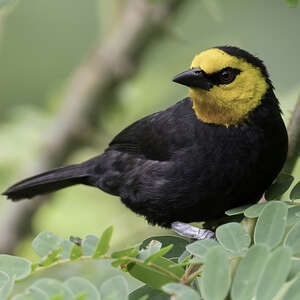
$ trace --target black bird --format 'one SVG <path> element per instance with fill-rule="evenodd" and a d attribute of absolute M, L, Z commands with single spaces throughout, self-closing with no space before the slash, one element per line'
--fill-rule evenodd
<path fill-rule="evenodd" d="M 96 187 L 106 192 L 120 197 L 125 205 L 138 214 L 145 216 L 149 223 L 172 228 L 182 234 L 198 238 L 206 237 L 207 233 L 184 223 L 212 220 L 223 216 L 226 210 L 258 201 L 279 173 L 286 159 L 288 141 L 286 129 L 281 116 L 281 111 L 265 66 L 260 59 L 239 48 L 230 46 L 223 46 L 209 49 L 200 53 L 194 59 L 189 70 L 174 77 L 173 81 L 189 87 L 189 96 L 163 111 L 155 113 L 139 120 L 125 129 L 114 138 L 104 153 L 85 162 L 48 171 L 17 183 L 2 193 L 14 201 L 24 198 L 30 198 L 77 184 L 83 184 Z"/>

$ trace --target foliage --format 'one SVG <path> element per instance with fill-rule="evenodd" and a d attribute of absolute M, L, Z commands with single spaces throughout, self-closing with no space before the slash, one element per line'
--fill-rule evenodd
<path fill-rule="evenodd" d="M 299 192 L 299 183 L 297 183 L 290 193 L 291 201 L 271 201 L 228 211 L 228 215 L 245 214 L 242 223 L 229 222 L 218 227 L 216 231 L 216 240 L 207 240 L 189 241 L 180 237 L 168 236 L 153 237 L 146 240 L 140 245 L 108 254 L 113 228 L 107 228 L 100 237 L 89 235 L 82 239 L 75 237 L 65 240 L 50 232 L 42 232 L 32 242 L 33 249 L 40 256 L 40 260 L 34 263 L 21 257 L 0 254 L 0 298 L 18 300 L 105 300 L 186 299 L 222 300 L 228 297 L 233 300 L 297 299 L 300 289 L 300 205 L 297 201 Z M 14 285 L 36 273 L 55 266 L 74 262 L 95 259 L 110 260 L 113 267 L 119 268 L 145 284 L 129 294 L 126 279 L 119 275 L 107 280 L 98 288 L 88 280 L 82 277 L 72 277 L 63 282 L 49 278 L 39 278 L 21 294 L 14 295 Z M 279 198 L 291 185 L 293 178 L 282 174 L 266 194 Z"/>

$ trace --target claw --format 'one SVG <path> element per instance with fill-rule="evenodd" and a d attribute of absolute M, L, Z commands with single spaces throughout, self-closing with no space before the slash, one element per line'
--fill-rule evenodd
<path fill-rule="evenodd" d="M 188 224 L 186 223 L 176 221 L 171 224 L 172 229 L 177 233 L 182 236 L 184 236 L 190 238 L 199 240 L 210 239 L 216 239 L 215 236 L 214 232 L 211 231 L 206 229 L 202 229 Z"/>

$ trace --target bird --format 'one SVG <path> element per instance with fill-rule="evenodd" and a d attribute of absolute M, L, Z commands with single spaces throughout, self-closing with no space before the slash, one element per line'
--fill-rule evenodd
<path fill-rule="evenodd" d="M 147 116 L 135 122 L 116 135 L 102 154 L 80 163 L 54 169 L 23 180 L 9 187 L 3 194 L 13 201 L 48 193 L 78 184 L 91 186 L 113 195 L 119 196 L 124 205 L 137 214 L 144 216 L 150 224 L 173 229 L 179 234 L 197 239 L 210 238 L 214 235 L 208 230 L 198 228 L 189 224 L 193 222 L 208 221 L 221 218 L 226 210 L 257 202 L 279 174 L 286 159 L 288 148 L 288 136 L 282 117 L 282 112 L 266 67 L 261 59 L 238 47 L 226 45 L 206 49 L 195 56 L 189 68 L 174 77 L 173 82 L 188 87 L 188 96 L 166 109 Z"/>

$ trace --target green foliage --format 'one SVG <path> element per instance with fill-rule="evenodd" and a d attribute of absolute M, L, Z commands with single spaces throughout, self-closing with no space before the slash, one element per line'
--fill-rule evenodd
<path fill-rule="evenodd" d="M 230 214 L 235 218 L 236 213 L 242 214 L 246 217 L 241 223 L 229 222 L 216 228 L 216 239 L 191 241 L 175 236 L 158 236 L 149 238 L 136 246 L 109 253 L 109 246 L 113 231 L 112 227 L 107 228 L 100 237 L 94 235 L 66 240 L 50 232 L 42 232 L 33 240 L 32 247 L 40 257 L 39 261 L 33 263 L 21 257 L 0 254 L 0 299 L 27 300 L 144 300 L 148 299 L 161 300 L 171 299 L 173 300 L 188 299 L 220 300 L 229 298 L 235 300 L 278 300 L 297 299 L 300 291 L 300 206 L 294 193 L 291 193 L 291 201 L 273 201 L 247 206 L 233 210 Z M 130 293 L 127 282 L 121 275 L 110 278 L 97 287 L 87 279 L 82 277 L 72 277 L 63 281 L 47 278 L 42 278 L 35 281 L 18 295 L 14 295 L 14 286 L 32 275 L 52 267 L 78 261 L 95 260 L 108 260 L 114 268 L 119 268 L 145 284 Z M 255 224 L 254 229 L 249 230 L 249 224 Z M 284 189 L 280 188 L 281 193 L 286 191 L 287 184 Z M 271 188 L 274 192 L 275 183 Z M 280 193 L 275 197 L 280 198 Z"/>

